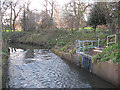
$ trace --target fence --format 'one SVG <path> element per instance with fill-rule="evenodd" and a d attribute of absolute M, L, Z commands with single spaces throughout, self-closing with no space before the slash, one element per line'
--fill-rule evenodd
<path fill-rule="evenodd" d="M 85 48 L 96 48 L 95 47 L 93 43 L 95 42 L 99 44 L 98 45 L 97 47 L 99 48 L 100 39 L 98 37 L 98 40 L 76 40 L 76 53 L 77 57 L 76 57 L 78 61 L 78 65 L 82 66 L 81 67 L 86 69 L 90 71 L 91 73 L 92 69 L 92 66 L 91 59 L 93 57 L 87 54 L 85 54 Z M 117 37 L 116 33 L 115 35 L 113 35 L 107 36 L 107 48 L 109 44 L 116 43 Z M 109 38 L 113 38 L 111 37 L 115 37 L 115 41 L 111 42 L 109 42 Z M 89 45 L 86 47 L 85 45 L 86 41 L 87 43 L 91 43 L 91 45 Z M 81 59 L 82 58 L 80 63 L 80 55 L 81 57 L 82 55 Z"/>
<path fill-rule="evenodd" d="M 79 65 L 83 68 L 85 68 L 89 70 L 91 72 L 92 68 L 91 64 L 92 66 L 91 62 L 91 58 L 92 56 L 85 54 L 85 48 L 96 48 L 95 47 L 93 43 L 95 42 L 98 43 L 98 46 L 97 46 L 99 49 L 99 43 L 100 39 L 98 37 L 98 40 L 76 40 L 76 52 L 78 61 L 78 65 Z M 91 43 L 91 45 L 89 45 L 86 47 L 85 46 L 86 41 L 87 43 Z M 82 60 L 80 63 L 80 56 L 82 56 Z"/>
<path fill-rule="evenodd" d="M 107 48 L 109 44 L 111 44 L 116 43 L 117 39 L 117 35 L 116 34 L 114 35 L 107 36 Z M 109 42 L 109 38 L 113 38 L 111 37 L 115 37 L 115 38 L 114 42 Z"/>

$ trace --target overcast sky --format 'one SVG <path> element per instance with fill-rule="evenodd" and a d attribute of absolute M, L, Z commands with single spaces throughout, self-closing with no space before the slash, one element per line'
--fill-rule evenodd
<path fill-rule="evenodd" d="M 44 1 L 45 0 L 30 0 L 32 1 L 30 5 L 30 9 L 35 9 L 42 10 L 43 9 Z M 53 0 L 57 2 L 55 3 L 59 3 L 57 4 L 61 6 L 61 7 L 66 3 L 70 1 L 71 0 Z"/>
<path fill-rule="evenodd" d="M 45 0 L 30 0 L 31 1 L 32 1 L 30 5 L 30 9 L 33 9 L 31 10 L 35 9 L 42 10 L 43 9 L 44 1 Z M 116 2 L 120 1 L 120 0 L 79 0 L 82 2 L 94 2 L 92 1 L 97 2 L 114 2 L 112 1 Z M 57 5 L 60 5 L 62 8 L 63 5 L 70 1 L 71 0 L 52 0 L 55 1 L 59 4 Z M 27 1 L 29 1 L 27 0 L 25 0 Z M 49 1 L 50 1 L 51 0 L 49 0 Z M 48 8 L 49 8 L 49 7 L 48 6 Z"/>

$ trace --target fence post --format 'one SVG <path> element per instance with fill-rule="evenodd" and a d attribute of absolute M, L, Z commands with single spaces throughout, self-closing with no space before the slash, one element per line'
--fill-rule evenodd
<path fill-rule="evenodd" d="M 84 40 L 83 42 L 83 54 L 84 52 Z"/>
<path fill-rule="evenodd" d="M 108 35 L 107 37 L 107 48 L 108 46 Z"/>
<path fill-rule="evenodd" d="M 78 41 L 79 45 L 79 54 L 81 50 L 81 44 L 80 46 L 81 42 L 80 40 Z"/>
<path fill-rule="evenodd" d="M 115 44 L 116 42 L 117 37 L 116 39 L 116 33 L 115 36 Z"/>
<path fill-rule="evenodd" d="M 92 73 L 92 60 L 90 58 L 90 63 L 91 61 L 90 66 L 90 73 Z"/>
<path fill-rule="evenodd" d="M 98 49 L 99 47 L 99 43 L 100 39 L 98 37 Z"/>
<path fill-rule="evenodd" d="M 77 39 L 76 41 L 76 55 L 77 53 Z"/>
<path fill-rule="evenodd" d="M 80 66 L 84 67 L 83 62 L 84 64 L 84 56 L 82 54 L 82 65 Z M 82 41 L 82 46 L 83 52 L 84 54 L 84 41 Z"/>
<path fill-rule="evenodd" d="M 91 41 L 92 43 L 92 49 L 93 47 L 93 41 Z"/>

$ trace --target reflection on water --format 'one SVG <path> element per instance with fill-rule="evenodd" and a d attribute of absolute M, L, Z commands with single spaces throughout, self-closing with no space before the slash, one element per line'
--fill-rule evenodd
<path fill-rule="evenodd" d="M 34 50 L 27 50 L 26 55 L 25 53 L 25 58 L 34 58 Z"/>
<path fill-rule="evenodd" d="M 14 46 L 14 50 L 11 46 L 10 48 L 11 49 L 9 61 L 9 78 L 8 87 L 13 88 L 112 88 L 113 86 L 90 73 L 85 71 L 84 70 L 79 68 L 68 62 L 63 60 L 58 56 L 51 52 L 50 50 L 44 49 L 29 48 L 25 49 L 17 47 L 16 49 Z"/>

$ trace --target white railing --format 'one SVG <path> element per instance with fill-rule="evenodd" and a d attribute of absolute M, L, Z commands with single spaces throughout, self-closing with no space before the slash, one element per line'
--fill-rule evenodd
<path fill-rule="evenodd" d="M 109 44 L 112 44 L 117 42 L 117 35 L 116 34 L 114 35 L 107 36 L 107 48 Z M 109 42 L 109 38 L 112 38 L 110 37 L 115 37 L 115 40 L 111 42 Z"/>
<path fill-rule="evenodd" d="M 98 37 L 98 40 L 76 40 L 76 54 L 79 54 L 84 53 L 85 48 L 97 48 L 93 45 L 94 42 L 98 43 L 98 47 L 99 49 L 99 45 L 100 39 Z M 89 45 L 86 47 L 85 44 L 86 42 L 90 42 L 92 44 L 90 45 Z M 81 51 L 81 49 L 82 49 L 82 50 Z"/>

